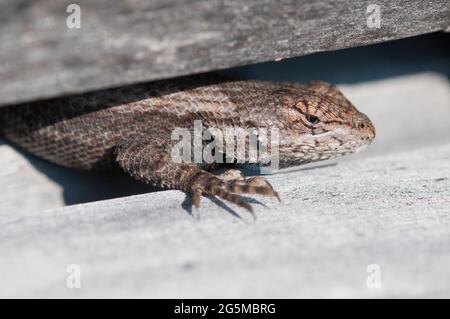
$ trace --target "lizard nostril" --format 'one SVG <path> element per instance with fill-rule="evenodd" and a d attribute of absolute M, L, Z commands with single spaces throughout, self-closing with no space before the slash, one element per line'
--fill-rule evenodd
<path fill-rule="evenodd" d="M 359 126 L 360 129 L 364 129 L 365 128 L 365 124 L 364 123 L 360 123 Z"/>

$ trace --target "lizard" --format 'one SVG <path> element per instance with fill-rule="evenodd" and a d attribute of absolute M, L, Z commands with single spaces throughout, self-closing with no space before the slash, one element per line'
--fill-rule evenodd
<path fill-rule="evenodd" d="M 244 208 L 253 214 L 253 207 L 242 195 L 257 194 L 279 198 L 278 194 L 265 177 L 257 176 L 245 179 L 240 171 L 232 170 L 222 176 L 211 173 L 216 163 L 206 164 L 175 162 L 170 154 L 174 143 L 170 135 L 177 126 L 193 130 L 194 120 L 200 120 L 205 128 L 237 127 L 242 128 L 258 127 L 275 128 L 279 129 L 279 166 L 283 168 L 332 158 L 355 152 L 372 141 L 375 136 L 375 128 L 367 116 L 357 110 L 336 86 L 323 81 L 312 81 L 306 84 L 252 80 L 242 80 L 211 74 L 203 74 L 131 85 L 1 107 L 0 112 L 0 135 L 10 142 L 34 155 L 63 166 L 84 170 L 121 169 L 136 179 L 162 188 L 182 190 L 190 196 L 192 204 L 199 208 L 201 196 L 214 196 Z"/>

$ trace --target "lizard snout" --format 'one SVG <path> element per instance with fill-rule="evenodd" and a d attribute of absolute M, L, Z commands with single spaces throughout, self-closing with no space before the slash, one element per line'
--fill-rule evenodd
<path fill-rule="evenodd" d="M 364 114 L 360 113 L 357 117 L 355 117 L 353 121 L 354 127 L 355 130 L 361 135 L 361 139 L 366 141 L 370 143 L 375 137 L 376 135 L 376 131 L 374 126 L 368 117 Z"/>

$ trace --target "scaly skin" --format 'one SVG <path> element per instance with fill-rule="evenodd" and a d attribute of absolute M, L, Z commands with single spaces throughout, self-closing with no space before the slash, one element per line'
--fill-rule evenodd
<path fill-rule="evenodd" d="M 305 85 L 248 80 L 238 81 L 216 76 L 204 75 L 138 85 L 0 108 L 0 129 L 5 138 L 33 154 L 60 165 L 86 170 L 113 168 L 116 164 L 136 179 L 162 187 L 182 190 L 191 195 L 193 203 L 198 206 L 202 195 L 219 197 L 252 211 L 250 204 L 242 199 L 241 194 L 260 194 L 268 196 L 278 196 L 269 183 L 261 177 L 244 180 L 240 178 L 222 179 L 207 171 L 215 165 L 187 163 L 175 163 L 171 157 L 171 133 L 177 126 L 193 130 L 194 120 L 201 120 L 204 128 L 214 127 L 223 129 L 227 127 L 244 128 L 279 128 L 279 158 L 280 168 L 332 158 L 353 152 L 372 141 L 375 136 L 375 130 L 369 119 L 352 105 L 336 87 L 324 82 L 315 81 Z"/>

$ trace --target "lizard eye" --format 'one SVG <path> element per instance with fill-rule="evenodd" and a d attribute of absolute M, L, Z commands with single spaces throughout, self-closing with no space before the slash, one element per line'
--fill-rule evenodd
<path fill-rule="evenodd" d="M 317 116 L 311 115 L 307 114 L 309 115 L 306 115 L 306 119 L 311 123 L 313 124 L 317 124 L 319 122 L 319 118 Z"/>

